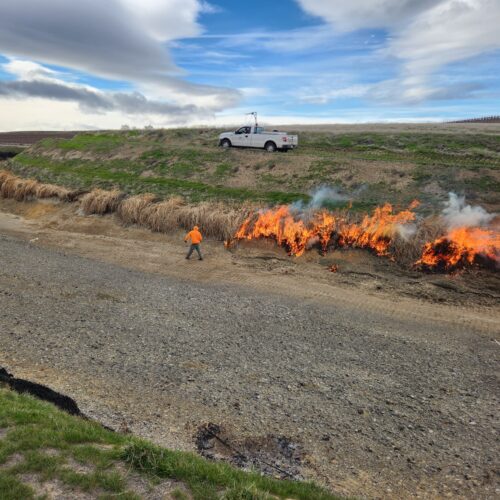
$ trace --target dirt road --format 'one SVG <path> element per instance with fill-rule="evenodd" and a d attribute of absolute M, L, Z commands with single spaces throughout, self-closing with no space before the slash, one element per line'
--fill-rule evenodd
<path fill-rule="evenodd" d="M 336 492 L 372 498 L 451 497 L 492 498 L 498 493 L 498 405 L 499 315 L 492 306 L 470 308 L 427 302 L 376 288 L 382 277 L 354 287 L 326 273 L 323 265 L 300 266 L 263 248 L 232 254 L 223 250 L 218 242 L 205 244 L 205 262 L 183 260 L 184 247 L 173 238 L 116 226 L 110 219 L 81 217 L 48 204 L 23 205 L 4 202 L 0 216 L 0 364 L 21 377 L 44 383 L 76 399 L 83 412 L 111 426 L 128 430 L 174 448 L 195 449 L 199 427 L 209 422 L 222 426 L 222 437 L 260 466 L 263 459 L 289 471 L 327 484 Z M 204 452 L 231 455 L 228 450 L 214 448 Z"/>

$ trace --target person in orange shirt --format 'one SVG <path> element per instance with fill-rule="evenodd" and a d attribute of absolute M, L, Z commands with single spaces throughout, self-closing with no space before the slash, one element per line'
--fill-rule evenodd
<path fill-rule="evenodd" d="M 200 249 L 200 244 L 203 238 L 199 230 L 198 226 L 194 226 L 192 230 L 188 233 L 184 239 L 187 242 L 188 239 L 190 239 L 191 243 L 189 250 L 186 256 L 186 259 L 190 260 L 190 257 L 195 249 L 198 254 L 199 260 L 203 260 L 203 258 Z"/>

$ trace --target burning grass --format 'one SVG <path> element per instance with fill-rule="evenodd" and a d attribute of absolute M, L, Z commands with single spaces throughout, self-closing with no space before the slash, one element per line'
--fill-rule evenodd
<path fill-rule="evenodd" d="M 265 238 L 273 239 L 291 255 L 300 257 L 306 250 L 316 247 L 322 253 L 338 248 L 363 248 L 407 266 L 411 265 L 425 271 L 449 272 L 474 265 L 497 269 L 500 262 L 500 232 L 494 214 L 488 214 L 483 208 L 466 205 L 463 199 L 452 194 L 441 215 L 418 219 L 415 211 L 420 203 L 414 201 L 405 209 L 398 211 L 389 203 L 375 208 L 373 212 L 362 217 L 348 209 L 333 211 L 308 207 L 300 209 L 293 205 L 281 205 L 274 208 L 257 211 L 249 204 L 239 205 L 220 202 L 204 202 L 189 204 L 181 197 L 175 196 L 160 202 L 154 194 L 144 194 L 128 197 L 119 190 L 94 189 L 81 198 L 81 209 L 86 214 L 103 214 L 116 212 L 119 219 L 126 224 L 138 224 L 156 232 L 168 233 L 180 229 L 188 230 L 197 224 L 205 236 L 224 241 L 228 247 L 238 241 Z M 44 184 L 32 179 L 23 179 L 3 169 L 0 173 L 0 196 L 21 201 L 38 198 L 55 198 L 72 202 L 80 193 L 52 184 Z"/>
<path fill-rule="evenodd" d="M 300 256 L 308 249 L 316 247 L 324 255 L 329 249 L 344 248 L 365 248 L 380 256 L 385 256 L 405 265 L 412 265 L 423 270 L 443 271 L 447 272 L 473 265 L 485 266 L 495 269 L 500 261 L 500 233 L 497 227 L 486 228 L 465 226 L 447 230 L 450 207 L 446 208 L 444 212 L 447 217 L 433 217 L 417 220 L 415 210 L 419 204 L 416 200 L 407 209 L 396 212 L 389 203 L 375 209 L 371 215 L 366 215 L 361 219 L 357 219 L 346 210 L 338 213 L 325 210 L 298 210 L 291 206 L 281 206 L 251 214 L 242 224 L 236 232 L 234 237 L 225 243 L 229 246 L 239 240 L 250 240 L 264 238 L 274 239 L 277 244 L 285 248 L 289 255 Z M 468 206 L 460 209 L 469 217 L 474 208 Z M 484 221 L 486 212 L 478 210 Z M 454 199 L 450 195 L 450 205 Z M 486 220 L 492 219 L 488 214 Z"/>
<path fill-rule="evenodd" d="M 490 229 L 484 229 L 476 227 L 461 227 L 450 231 L 446 235 L 429 242 L 424 245 L 422 255 L 416 264 L 427 270 L 432 269 L 443 271 L 451 271 L 469 266 L 475 264 L 485 266 L 497 264 L 500 262 L 500 232 Z"/>
<path fill-rule="evenodd" d="M 272 238 L 281 246 L 285 247 L 290 255 L 301 256 L 309 247 L 319 246 L 322 253 L 326 252 L 329 247 L 348 247 L 369 248 L 379 255 L 387 255 L 398 231 L 399 227 L 414 220 L 416 216 L 412 210 L 419 204 L 415 201 L 408 209 L 395 213 L 392 206 L 388 204 L 376 208 L 372 215 L 365 215 L 361 221 L 355 221 L 348 211 L 338 212 L 337 213 L 325 210 L 314 210 L 298 211 L 289 206 L 281 206 L 250 215 L 243 223 L 235 234 L 234 240 L 249 240 L 261 238 Z"/>

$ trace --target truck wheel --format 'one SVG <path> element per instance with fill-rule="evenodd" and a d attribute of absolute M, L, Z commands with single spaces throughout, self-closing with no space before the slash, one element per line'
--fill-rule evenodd
<path fill-rule="evenodd" d="M 227 149 L 231 147 L 231 143 L 230 140 L 226 139 L 224 139 L 221 143 L 221 147 L 224 147 L 222 148 Z"/>
<path fill-rule="evenodd" d="M 264 147 L 267 152 L 275 152 L 277 148 L 275 143 L 271 141 L 268 141 L 265 145 Z"/>

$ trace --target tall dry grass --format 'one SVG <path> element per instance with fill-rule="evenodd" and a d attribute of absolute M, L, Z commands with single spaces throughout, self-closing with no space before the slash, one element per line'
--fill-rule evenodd
<path fill-rule="evenodd" d="M 238 207 L 219 202 L 204 202 L 197 204 L 187 204 L 183 198 L 175 196 L 163 201 L 157 201 L 155 196 L 151 194 L 143 194 L 124 199 L 120 204 L 117 210 L 118 217 L 126 224 L 138 224 L 156 232 L 168 233 L 179 229 L 190 230 L 193 226 L 197 225 L 205 236 L 221 240 L 231 238 L 249 213 L 249 207 L 243 206 Z"/>
<path fill-rule="evenodd" d="M 51 198 L 55 197 L 63 201 L 72 201 L 77 193 L 77 192 L 61 186 L 50 184 L 41 184 L 39 183 L 35 190 L 35 197 L 39 199 Z"/>
<path fill-rule="evenodd" d="M 424 219 L 419 222 L 416 228 L 416 232 L 410 236 L 405 238 L 400 234 L 396 235 L 391 244 L 391 254 L 396 261 L 403 265 L 411 265 L 421 257 L 423 247 L 425 243 L 432 241 L 444 235 L 446 231 L 446 225 L 440 216 L 432 216 Z"/>
<path fill-rule="evenodd" d="M 116 211 L 125 194 L 118 190 L 113 190 L 109 191 L 97 188 L 81 197 L 81 208 L 85 215 L 95 214 L 102 215 L 107 213 L 111 213 Z"/>
<path fill-rule="evenodd" d="M 188 204 L 183 198 L 176 196 L 159 202 L 155 194 L 144 194 L 128 197 L 119 190 L 111 190 L 95 189 L 81 197 L 81 209 L 86 214 L 103 214 L 116 212 L 120 220 L 126 224 L 137 224 L 158 232 L 168 233 L 179 229 L 190 230 L 194 225 L 198 225 L 205 236 L 216 239 L 225 240 L 233 236 L 250 211 L 251 207 L 247 205 L 238 206 L 220 202 L 203 202 L 196 204 Z M 34 198 L 56 198 L 66 201 L 72 201 L 82 193 L 56 185 L 41 183 L 32 179 L 23 179 L 3 169 L 0 173 L 0 196 L 22 201 Z"/>
<path fill-rule="evenodd" d="M 178 212 L 181 206 L 185 203 L 183 198 L 176 196 L 157 203 L 152 203 L 143 209 L 139 217 L 138 223 L 143 226 L 148 227 L 151 231 L 167 233 L 179 229 L 178 216 Z"/>
<path fill-rule="evenodd" d="M 151 206 L 157 200 L 157 196 L 153 194 L 147 193 L 129 197 L 122 200 L 117 209 L 117 214 L 118 216 L 124 224 L 138 224 L 140 220 L 141 214 L 146 208 Z"/>
<path fill-rule="evenodd" d="M 190 229 L 195 225 L 199 226 L 203 233 L 211 237 L 222 240 L 226 240 L 233 236 L 250 212 L 250 207 L 245 205 L 241 206 L 235 206 L 219 202 L 203 202 L 196 205 L 188 205 L 180 207 L 178 212 L 178 226 L 187 230 Z"/>
<path fill-rule="evenodd" d="M 17 201 L 25 201 L 30 199 L 45 198 L 57 198 L 63 201 L 68 201 L 74 192 L 66 188 L 50 184 L 41 183 L 33 179 L 23 179 L 3 169 L 0 173 L 0 197 L 14 199 Z"/>

